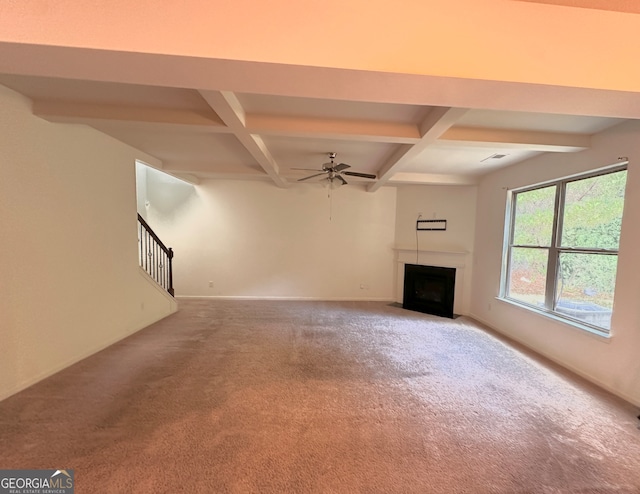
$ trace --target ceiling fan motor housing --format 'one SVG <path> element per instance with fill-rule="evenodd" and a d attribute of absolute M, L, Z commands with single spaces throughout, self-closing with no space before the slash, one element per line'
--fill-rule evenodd
<path fill-rule="evenodd" d="M 306 169 L 300 168 L 302 170 L 320 171 L 321 173 L 298 179 L 298 181 L 304 181 L 327 173 L 325 179 L 332 183 L 333 183 L 336 178 L 342 185 L 347 185 L 347 182 L 342 175 L 343 173 L 346 175 L 366 178 L 375 180 L 376 176 L 372 174 L 344 171 L 345 170 L 352 167 L 350 165 L 343 163 L 336 165 L 334 161 L 337 154 L 336 152 L 329 152 L 328 155 L 330 162 L 323 164 L 321 170 Z"/>
<path fill-rule="evenodd" d="M 323 170 L 331 170 L 331 169 L 334 165 L 334 161 L 336 157 L 337 153 L 335 152 L 331 152 L 327 153 L 330 160 L 331 161 L 322 165 Z"/>

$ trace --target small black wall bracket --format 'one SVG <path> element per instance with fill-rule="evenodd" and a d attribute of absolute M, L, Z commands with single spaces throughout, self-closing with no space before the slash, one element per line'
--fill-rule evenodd
<path fill-rule="evenodd" d="M 433 220 L 416 220 L 416 230 L 421 231 L 425 230 L 430 231 L 445 231 L 447 228 L 447 220 L 431 219 Z"/>

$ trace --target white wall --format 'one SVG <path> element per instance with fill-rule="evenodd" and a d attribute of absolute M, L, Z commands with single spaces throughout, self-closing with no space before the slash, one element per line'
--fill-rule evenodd
<path fill-rule="evenodd" d="M 476 218 L 475 209 L 476 205 L 477 187 L 473 186 L 444 186 L 407 185 L 398 187 L 396 222 L 397 226 L 396 235 L 396 242 L 397 246 L 416 250 L 416 221 L 419 213 L 423 214 L 421 219 L 447 219 L 447 231 L 423 231 L 417 232 L 420 250 L 447 251 L 462 251 L 473 252 L 475 224 Z"/>
<path fill-rule="evenodd" d="M 146 220 L 148 220 L 146 204 L 148 200 L 147 193 L 147 178 L 149 167 L 140 162 L 136 162 L 135 171 L 136 192 L 137 212 Z"/>
<path fill-rule="evenodd" d="M 173 200 L 172 207 L 166 207 L 172 184 L 156 182 L 152 174 L 148 176 L 149 223 L 176 252 L 174 277 L 177 296 L 279 297 L 288 298 L 393 300 L 393 255 L 396 190 L 388 187 L 371 194 L 358 185 L 345 186 L 333 191 L 331 201 L 326 188 L 318 184 L 300 184 L 287 189 L 279 188 L 268 182 L 256 181 L 208 180 L 190 189 L 189 195 L 183 185 L 179 200 Z"/>
<path fill-rule="evenodd" d="M 455 314 L 468 314 L 470 307 L 473 250 L 476 215 L 477 186 L 398 186 L 396 218 L 396 267 L 395 298 L 397 302 L 402 302 L 405 263 L 452 267 L 456 267 L 456 286 L 454 310 Z M 416 231 L 416 221 L 420 213 L 423 219 L 447 219 L 447 231 Z"/>
<path fill-rule="evenodd" d="M 134 162 L 139 153 L 87 127 L 49 123 L 32 115 L 29 100 L 0 85 L 0 234 L 2 239 L 0 265 L 0 400 L 175 311 L 175 303 L 156 289 L 137 265 L 136 207 Z"/>
<path fill-rule="evenodd" d="M 632 402 L 640 404 L 640 259 L 637 254 L 640 243 L 640 129 L 640 122 L 628 122 L 593 137 L 591 149 L 575 154 L 546 154 L 487 176 L 479 186 L 477 215 L 472 310 L 474 317 L 545 355 Z M 622 156 L 629 158 L 628 179 L 623 221 L 611 339 L 605 339 L 495 299 L 499 290 L 503 235 L 507 188 L 513 188 L 565 176 L 615 163 Z"/>

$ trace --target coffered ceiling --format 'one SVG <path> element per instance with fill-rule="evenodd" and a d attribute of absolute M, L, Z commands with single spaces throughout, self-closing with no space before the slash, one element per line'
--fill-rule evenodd
<path fill-rule="evenodd" d="M 456 108 L 439 106 L 314 98 L 226 91 L 216 91 L 6 74 L 0 77 L 0 83 L 33 100 L 33 113 L 51 122 L 88 125 L 160 160 L 164 171 L 195 181 L 206 178 L 267 179 L 280 186 L 287 186 L 310 174 L 293 168 L 321 168 L 329 152 L 338 152 L 337 161 L 350 164 L 353 170 L 377 175 L 376 181 L 351 177 L 352 182 L 367 182 L 370 190 L 397 183 L 444 183 L 471 184 L 490 171 L 513 164 L 541 153 L 574 153 L 590 147 L 590 136 L 620 122 L 617 118 L 485 109 Z"/>
<path fill-rule="evenodd" d="M 475 184 L 485 174 L 543 153 L 577 153 L 590 147 L 594 135 L 625 120 L 640 118 L 637 64 L 628 62 L 636 41 L 608 35 L 612 26 L 640 26 L 640 17 L 618 8 L 616 13 L 596 10 L 610 4 L 596 1 L 566 2 L 504 2 L 460 0 L 453 2 L 410 2 L 405 10 L 358 0 L 359 15 L 344 18 L 345 3 L 327 0 L 307 14 L 294 2 L 282 2 L 288 9 L 277 11 L 253 4 L 251 15 L 238 3 L 221 12 L 218 5 L 188 0 L 189 8 L 174 9 L 171 23 L 145 3 L 123 3 L 97 11 L 90 6 L 65 2 L 63 10 L 43 12 L 36 0 L 26 0 L 29 7 L 9 7 L 0 19 L 0 83 L 30 98 L 34 114 L 56 125 L 88 125 L 147 154 L 152 165 L 192 182 L 207 179 L 267 180 L 280 187 L 303 186 L 298 180 L 310 174 L 294 168 L 320 169 L 331 151 L 354 171 L 377 175 L 374 180 L 349 176 L 349 182 L 364 183 L 369 191 L 396 184 Z M 335 19 L 327 29 L 319 29 L 316 14 Z M 212 11 L 219 12 L 228 23 L 209 21 Z M 483 27 L 488 20 L 496 20 L 489 30 Z M 109 29 L 118 26 L 118 37 Z"/>

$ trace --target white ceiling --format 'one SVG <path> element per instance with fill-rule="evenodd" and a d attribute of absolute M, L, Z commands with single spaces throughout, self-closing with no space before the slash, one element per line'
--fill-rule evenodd
<path fill-rule="evenodd" d="M 353 171 L 376 174 L 376 181 L 347 177 L 350 182 L 368 182 L 371 192 L 381 186 L 399 183 L 445 183 L 473 184 L 484 174 L 545 152 L 578 152 L 589 147 L 590 136 L 623 121 L 619 118 L 514 111 L 492 108 L 492 100 L 486 99 L 483 108 L 449 107 L 391 103 L 384 101 L 286 96 L 286 88 L 279 89 L 279 94 L 259 94 L 226 89 L 222 91 L 203 90 L 112 82 L 5 74 L 0 76 L 1 83 L 33 100 L 33 113 L 54 123 L 89 125 L 160 160 L 164 171 L 194 181 L 205 178 L 265 179 L 282 186 L 294 185 L 309 173 L 291 168 L 319 169 L 327 160 L 327 152 L 338 152 L 337 161 L 350 164 Z M 496 154 L 506 155 L 502 159 L 491 158 Z"/>

